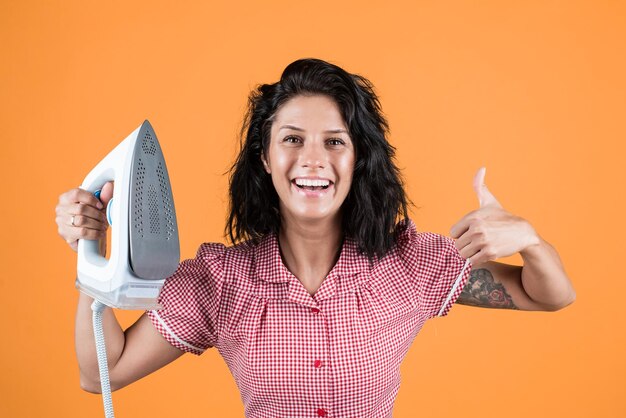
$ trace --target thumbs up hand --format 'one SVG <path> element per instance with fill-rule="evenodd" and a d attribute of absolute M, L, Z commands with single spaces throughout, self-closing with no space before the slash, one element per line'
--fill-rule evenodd
<path fill-rule="evenodd" d="M 459 251 L 460 255 L 467 259 L 474 265 L 480 264 L 517 253 L 539 242 L 539 236 L 529 222 L 506 211 L 484 183 L 486 168 L 482 166 L 475 175 L 473 185 L 479 201 L 479 209 L 470 212 L 458 221 L 450 230 L 450 235 L 456 239 L 455 246 Z"/>

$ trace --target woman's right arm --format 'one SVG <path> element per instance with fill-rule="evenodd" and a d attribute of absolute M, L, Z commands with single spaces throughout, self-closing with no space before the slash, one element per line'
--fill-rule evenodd
<path fill-rule="evenodd" d="M 141 315 L 138 320 L 123 332 L 111 308 L 107 307 L 103 313 L 103 329 L 106 344 L 111 390 L 114 391 L 136 381 L 168 364 L 181 356 L 184 352 L 168 343 L 155 328 L 146 314 Z M 80 293 L 76 316 L 75 335 L 76 352 L 80 371 L 80 385 L 83 390 L 93 393 L 100 393 L 101 388 L 92 322 L 91 297 Z"/>
<path fill-rule="evenodd" d="M 131 326 L 123 332 L 111 308 L 106 307 L 103 313 L 103 329 L 105 337 L 111 387 L 113 391 L 121 388 L 157 370 L 181 356 L 184 352 L 168 343 L 155 328 L 145 313 Z M 76 251 L 78 239 L 101 239 L 106 236 L 106 218 L 103 210 L 98 207 L 98 200 L 89 192 L 79 189 L 73 189 L 61 195 L 56 209 L 58 230 L 63 239 Z M 92 298 L 80 292 L 77 309 L 75 327 L 75 343 L 80 372 L 80 385 L 85 391 L 99 394 L 101 389 L 92 320 L 93 312 L 91 308 Z M 101 198 L 105 208 L 112 195 L 113 183 L 107 183 L 102 190 Z M 103 238 L 101 248 L 104 254 L 105 248 Z M 74 225 L 71 225 L 73 215 Z"/>

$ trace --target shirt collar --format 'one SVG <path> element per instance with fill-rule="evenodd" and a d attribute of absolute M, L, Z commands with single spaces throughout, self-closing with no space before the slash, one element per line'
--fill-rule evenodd
<path fill-rule="evenodd" d="M 264 281 L 277 283 L 284 282 L 289 282 L 294 276 L 287 268 L 284 264 L 281 258 L 277 235 L 274 233 L 269 233 L 262 238 L 256 248 L 255 261 L 256 274 L 258 278 Z M 367 256 L 363 254 L 359 254 L 357 243 L 350 237 L 345 237 L 339 258 L 327 276 L 344 278 L 356 275 L 369 270 L 370 264 Z"/>

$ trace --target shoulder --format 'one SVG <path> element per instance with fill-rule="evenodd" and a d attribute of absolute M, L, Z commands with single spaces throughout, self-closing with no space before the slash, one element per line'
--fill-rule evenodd
<path fill-rule="evenodd" d="M 196 258 L 200 258 L 204 260 L 242 260 L 253 258 L 257 248 L 261 245 L 265 238 L 258 240 L 248 240 L 228 246 L 222 243 L 214 242 L 205 242 L 200 245 L 197 251 Z"/>
<path fill-rule="evenodd" d="M 256 240 L 250 240 L 244 241 L 228 246 L 222 243 L 209 242 L 201 244 L 197 252 L 196 259 L 200 259 L 206 264 L 216 267 L 225 272 L 227 277 L 236 277 L 242 275 L 247 277 L 254 268 L 255 265 L 265 252 L 271 251 L 271 237 L 268 235 Z"/>
<path fill-rule="evenodd" d="M 431 260 L 438 260 L 448 253 L 457 251 L 453 239 L 443 235 L 431 232 L 418 231 L 416 225 L 409 217 L 399 222 L 396 226 L 395 236 L 398 255 L 406 261 Z"/>
<path fill-rule="evenodd" d="M 394 253 L 399 260 L 405 272 L 411 277 L 420 277 L 430 280 L 434 280 L 442 276 L 451 275 L 456 271 L 463 268 L 466 260 L 461 256 L 452 238 L 432 232 L 422 232 L 418 231 L 413 221 L 408 218 L 398 223 L 396 234 L 396 247 Z"/>

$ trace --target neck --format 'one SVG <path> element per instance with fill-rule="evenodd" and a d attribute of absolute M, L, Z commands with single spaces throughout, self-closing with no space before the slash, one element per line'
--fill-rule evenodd
<path fill-rule="evenodd" d="M 327 220 L 311 222 L 297 220 L 284 216 L 281 221 L 281 227 L 278 235 L 281 252 L 285 266 L 296 276 L 308 291 L 312 294 L 320 287 L 323 281 L 338 260 L 343 239 L 343 234 L 341 224 L 341 218 L 338 216 L 331 220 Z"/>

